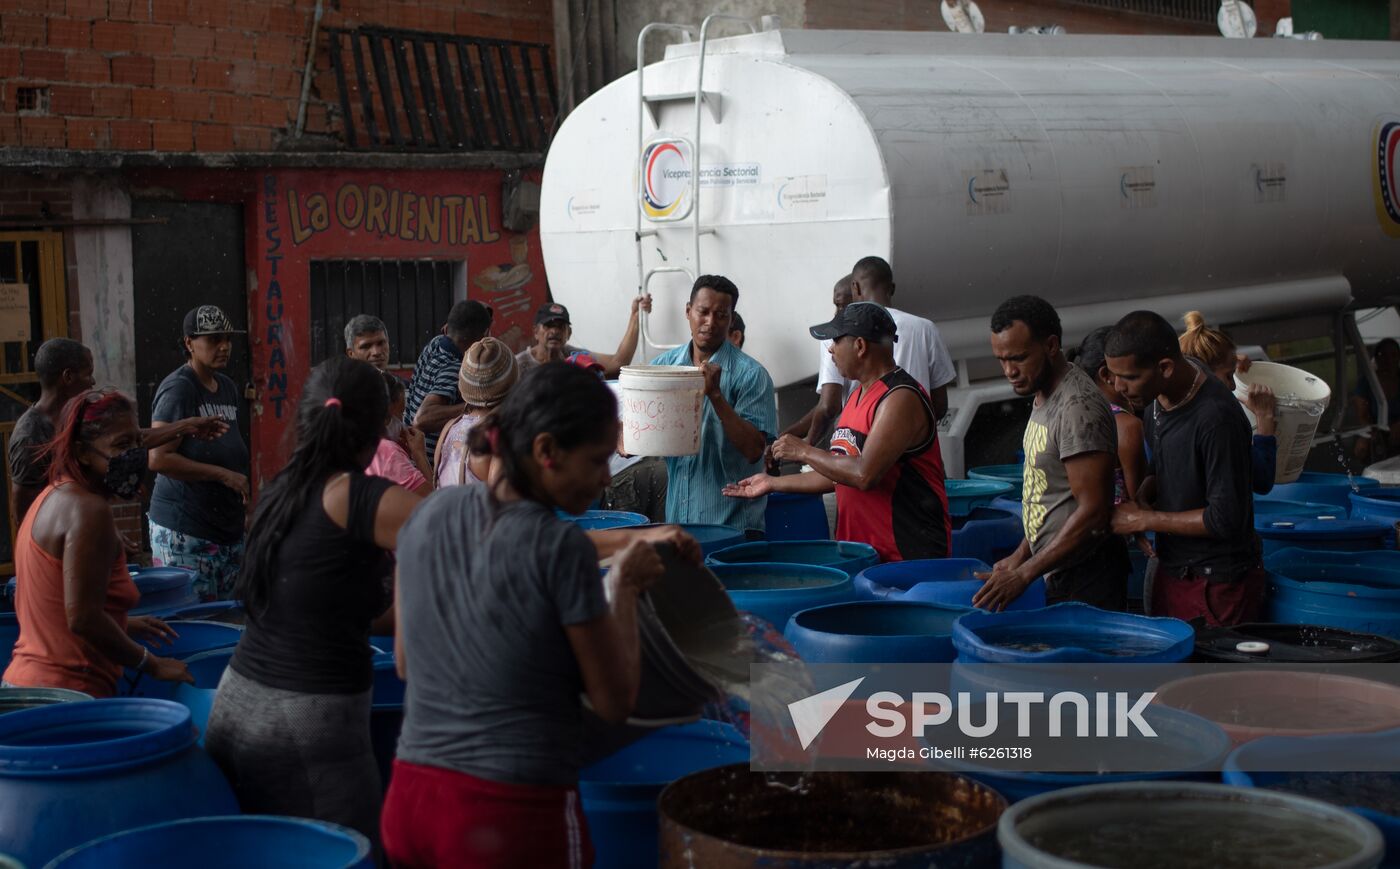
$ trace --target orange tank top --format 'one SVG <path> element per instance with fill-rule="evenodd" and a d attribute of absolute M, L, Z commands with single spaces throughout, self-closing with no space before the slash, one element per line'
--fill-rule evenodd
<path fill-rule="evenodd" d="M 73 689 L 98 697 L 113 697 L 123 668 L 73 633 L 67 625 L 62 561 L 44 550 L 33 537 L 32 526 L 44 503 L 56 487 L 50 485 L 39 496 L 28 511 L 16 537 L 15 565 L 17 578 L 15 608 L 21 631 L 11 661 L 3 676 L 5 682 L 22 687 L 51 687 Z M 127 612 L 139 602 L 140 593 L 125 565 L 124 553 L 119 552 L 108 579 L 105 610 L 123 631 L 127 624 Z"/>

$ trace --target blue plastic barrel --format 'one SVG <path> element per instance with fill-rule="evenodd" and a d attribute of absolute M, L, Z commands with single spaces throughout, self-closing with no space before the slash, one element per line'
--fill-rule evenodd
<path fill-rule="evenodd" d="M 179 609 L 169 614 L 167 618 L 182 621 L 208 621 L 234 625 L 244 625 L 246 621 L 246 612 L 241 601 L 228 600 L 210 602 Z"/>
<path fill-rule="evenodd" d="M 605 530 L 619 528 L 634 527 L 648 524 L 649 520 L 645 515 L 622 511 L 589 510 L 579 515 L 570 514 L 563 511 L 555 511 L 558 518 L 575 523 L 585 530 Z"/>
<path fill-rule="evenodd" d="M 59 704 L 0 716 L 0 827 L 0 852 L 10 853 L 30 866 L 41 866 L 65 851 L 100 837 L 148 824 L 199 816 L 236 814 L 240 807 L 221 772 L 196 744 L 197 735 L 188 709 L 169 701 L 129 698 Z"/>
<path fill-rule="evenodd" d="M 868 600 L 894 599 L 929 602 L 969 608 L 975 595 L 984 583 L 973 574 L 990 571 L 990 566 L 978 559 L 949 558 L 894 562 L 868 568 L 854 578 L 857 597 Z M 1045 607 L 1045 591 L 1043 578 L 1038 578 L 1007 608 L 1011 610 L 1039 609 Z"/>
<path fill-rule="evenodd" d="M 1177 663 L 1187 660 L 1194 650 L 1195 632 L 1189 624 L 1178 619 L 1149 617 L 1103 610 L 1082 603 L 1072 602 L 1032 611 L 991 613 L 979 611 L 968 612 L 954 624 L 953 641 L 961 663 Z"/>
<path fill-rule="evenodd" d="M 1234 751 L 1225 762 L 1223 777 L 1226 784 L 1244 787 L 1259 787 L 1317 795 L 1323 790 L 1332 791 L 1339 797 L 1358 797 L 1349 775 L 1343 772 L 1285 772 L 1292 765 L 1314 769 L 1345 770 L 1357 766 L 1356 757 L 1366 757 L 1374 769 L 1400 770 L 1400 729 L 1368 733 L 1302 737 L 1266 737 L 1249 742 Z M 1329 793 L 1324 799 L 1344 806 L 1375 824 L 1381 830 L 1386 846 L 1386 867 L 1400 863 L 1400 816 L 1335 798 Z M 1400 789 L 1400 772 L 1373 774 L 1387 777 Z"/>
<path fill-rule="evenodd" d="M 996 480 L 975 479 L 969 480 L 948 479 L 944 482 L 950 513 L 954 516 L 964 516 L 970 514 L 974 508 L 989 506 L 991 502 L 997 498 L 1007 496 L 1014 491 L 1013 484 Z"/>
<path fill-rule="evenodd" d="M 372 746 L 381 777 L 381 786 L 387 791 L 403 720 L 403 708 L 406 685 L 396 674 L 394 653 L 377 649 L 372 661 L 373 673 L 372 701 L 370 726 Z"/>
<path fill-rule="evenodd" d="M 785 635 L 803 660 L 812 663 L 950 663 L 956 655 L 951 638 L 954 621 L 967 612 L 966 608 L 928 603 L 901 601 L 864 601 L 815 608 L 796 613 L 787 624 Z"/>
<path fill-rule="evenodd" d="M 173 700 L 190 710 L 192 721 L 200 733 L 199 744 L 203 744 L 209 718 L 220 681 L 234 652 L 234 648 L 219 648 L 200 653 L 184 661 L 195 681 L 194 685 L 179 683 L 174 690 Z"/>
<path fill-rule="evenodd" d="M 748 763 L 750 754 L 747 742 L 733 726 L 715 721 L 702 721 L 692 724 L 663 728 L 580 772 L 579 788 L 596 856 L 594 865 L 616 869 L 655 869 L 658 856 L 657 798 L 667 784 L 691 773 L 733 763 Z"/>
<path fill-rule="evenodd" d="M 369 869 L 374 866 L 371 843 L 363 835 L 342 826 L 314 820 L 276 816 L 237 816 L 205 817 L 144 826 L 106 836 L 66 852 L 49 865 L 49 869 L 109 869 L 113 867 L 158 865 L 162 869 L 337 869 Z"/>
<path fill-rule="evenodd" d="M 695 538 L 700 545 L 703 555 L 708 557 L 712 554 L 744 543 L 746 539 L 745 533 L 728 526 L 715 524 L 692 524 L 688 523 L 677 526 L 683 531 Z"/>
<path fill-rule="evenodd" d="M 1021 500 L 1007 496 L 1002 496 L 994 499 L 988 506 L 989 509 L 998 510 L 1011 513 L 1021 518 L 1023 511 L 1023 504 Z"/>
<path fill-rule="evenodd" d="M 204 652 L 216 649 L 230 649 L 236 646 L 243 633 L 242 627 L 214 622 L 186 621 L 170 621 L 169 626 L 180 635 L 168 643 L 141 641 L 155 655 L 185 660 Z M 160 681 L 127 668 L 116 692 L 121 696 L 143 697 L 174 701 L 178 683 Z"/>
<path fill-rule="evenodd" d="M 990 480 L 1007 483 L 1013 486 L 1012 494 L 1018 502 L 1022 496 L 1022 489 L 1024 470 L 1024 464 L 1004 464 L 975 467 L 967 471 L 968 479 L 979 480 Z"/>
<path fill-rule="evenodd" d="M 0 687 L 0 715 L 62 703 L 86 701 L 94 699 L 90 695 L 74 690 L 58 688 Z"/>
<path fill-rule="evenodd" d="M 1393 548 L 1394 531 L 1392 525 L 1365 519 L 1332 518 L 1328 513 L 1319 516 L 1291 514 L 1255 514 L 1255 530 L 1261 538 L 1264 556 L 1286 548 L 1318 549 L 1328 551 L 1370 551 Z"/>
<path fill-rule="evenodd" d="M 830 539 L 831 534 L 824 501 L 820 495 L 787 493 L 772 493 L 768 497 L 765 515 L 765 538 L 774 541 L 801 541 Z"/>
<path fill-rule="evenodd" d="M 1400 488 L 1390 488 L 1370 487 L 1357 492 L 1348 492 L 1351 514 L 1352 518 L 1369 519 L 1387 524 L 1393 528 L 1395 523 L 1400 521 Z"/>
<path fill-rule="evenodd" d="M 1256 500 L 1275 500 L 1334 504 L 1345 510 L 1350 509 L 1350 495 L 1355 491 L 1373 490 L 1379 487 L 1379 482 L 1369 478 L 1333 473 L 1303 472 L 1294 483 L 1276 484 L 1268 494 L 1256 496 Z"/>
<path fill-rule="evenodd" d="M 19 637 L 19 623 L 17 615 L 13 612 L 0 612 L 0 674 L 3 674 L 4 668 L 8 667 L 11 659 L 14 647 Z"/>
<path fill-rule="evenodd" d="M 1268 573 L 1269 593 L 1266 598 L 1265 621 L 1284 624 L 1315 624 L 1400 639 L 1400 551 L 1334 552 L 1285 548 L 1270 555 L 1264 560 Z"/>
<path fill-rule="evenodd" d="M 1153 704 L 1141 714 L 1157 735 L 1150 738 L 1131 732 L 1131 736 L 1105 744 L 1105 752 L 1121 753 L 1124 762 L 1117 769 L 1130 768 L 1144 757 L 1159 759 L 1170 756 L 1175 762 L 1171 770 L 1079 773 L 1026 771 L 990 768 L 965 761 L 947 763 L 949 767 L 994 788 L 1012 803 L 1047 792 L 1084 785 L 1139 781 L 1159 781 L 1176 780 L 1218 782 L 1220 764 L 1232 747 L 1230 739 L 1223 729 L 1207 719 L 1169 707 Z M 970 718 L 976 722 L 984 719 L 979 711 Z M 1103 761 L 1111 768 L 1116 768 L 1106 756 Z"/>
<path fill-rule="evenodd" d="M 712 565 L 710 569 L 724 586 L 736 609 L 757 615 L 775 626 L 785 625 L 794 613 L 805 609 L 856 600 L 854 587 L 848 573 L 833 568 L 799 564 L 783 564 L 747 564 Z"/>
<path fill-rule="evenodd" d="M 129 612 L 134 615 L 167 613 L 179 608 L 199 604 L 199 598 L 192 585 L 196 575 L 194 571 L 176 567 L 155 567 L 130 569 L 127 565 L 140 593 L 139 603 Z M 4 595 L 12 610 L 17 586 L 17 577 L 13 577 L 6 583 Z"/>
<path fill-rule="evenodd" d="M 841 541 L 811 540 L 807 541 L 761 541 L 737 545 L 717 552 L 707 558 L 708 565 L 768 563 L 811 565 L 838 569 L 853 577 L 863 570 L 880 562 L 878 552 L 868 544 Z"/>
<path fill-rule="evenodd" d="M 965 515 L 954 515 L 952 525 L 952 548 L 951 555 L 955 558 L 975 559 L 992 564 L 1014 553 L 1025 537 L 1020 514 L 978 506 Z"/>

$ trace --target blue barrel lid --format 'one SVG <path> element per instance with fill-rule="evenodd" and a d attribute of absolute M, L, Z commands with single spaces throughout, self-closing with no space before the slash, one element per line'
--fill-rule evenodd
<path fill-rule="evenodd" d="M 707 562 L 712 565 L 760 563 L 807 564 L 833 566 L 856 560 L 868 560 L 871 565 L 878 562 L 878 554 L 872 545 L 857 542 L 825 540 L 807 540 L 758 541 L 738 544 L 715 552 L 708 557 Z"/>
<path fill-rule="evenodd" d="M 1392 527 L 1378 522 L 1361 519 L 1332 518 L 1328 513 L 1321 516 L 1257 515 L 1255 519 L 1255 528 L 1261 537 L 1273 540 L 1338 540 L 1383 538 L 1392 532 Z"/>
<path fill-rule="evenodd" d="M 989 499 L 1006 495 L 1016 489 L 1013 484 L 1001 480 L 989 479 L 950 479 L 945 481 L 945 491 L 948 497 L 985 497 Z"/>
<path fill-rule="evenodd" d="M 195 571 L 178 567 L 164 566 L 160 567 L 143 568 L 132 574 L 133 578 L 142 595 L 179 589 L 192 584 L 196 575 Z"/>
<path fill-rule="evenodd" d="M 187 708 L 171 701 L 145 698 L 119 698 L 36 707 L 0 716 L 0 777 L 46 777 L 130 768 L 182 751 L 195 744 L 198 734 Z"/>
<path fill-rule="evenodd" d="M 588 510 L 578 515 L 570 514 L 561 510 L 556 510 L 556 516 L 565 521 L 573 522 L 587 530 L 604 530 L 616 528 L 641 526 L 646 524 L 650 521 L 645 515 L 623 511 Z"/>
<path fill-rule="evenodd" d="M 1007 481 L 1012 480 L 1022 480 L 1024 475 L 1024 464 L 1004 464 L 980 466 L 969 469 L 968 474 L 969 479 L 990 479 Z"/>

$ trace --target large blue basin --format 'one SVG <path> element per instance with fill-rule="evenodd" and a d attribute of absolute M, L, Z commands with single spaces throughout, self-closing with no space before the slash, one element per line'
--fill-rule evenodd
<path fill-rule="evenodd" d="M 879 556 L 872 546 L 861 543 L 825 540 L 793 541 L 775 541 L 771 540 L 740 544 L 717 552 L 707 557 L 707 564 L 713 565 L 752 563 L 773 563 L 811 565 L 832 568 L 844 571 L 853 577 L 866 568 L 879 563 Z"/>
<path fill-rule="evenodd" d="M 803 660 L 812 663 L 947 663 L 956 657 L 951 638 L 954 622 L 968 609 L 930 603 L 889 600 L 885 601 L 865 601 L 827 606 L 802 611 L 794 615 L 787 624 L 785 635 Z"/>
<path fill-rule="evenodd" d="M 1175 663 L 1187 660 L 1194 650 L 1195 634 L 1190 624 L 1177 619 L 1148 617 L 1104 610 L 1072 601 L 1038 610 L 994 613 L 973 611 L 960 618 L 954 626 L 953 641 L 961 663 Z"/>

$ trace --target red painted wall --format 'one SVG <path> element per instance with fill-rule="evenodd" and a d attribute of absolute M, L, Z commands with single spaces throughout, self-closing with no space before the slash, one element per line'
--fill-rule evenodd
<path fill-rule="evenodd" d="M 288 453 L 287 431 L 310 366 L 309 264 L 314 259 L 433 259 L 465 262 L 466 297 L 483 301 L 496 311 L 493 334 L 520 350 L 530 339 L 534 311 L 546 298 L 546 285 L 537 229 L 522 235 L 505 230 L 502 215 L 502 173 L 498 171 L 360 171 L 300 170 L 260 172 L 248 213 L 249 265 L 256 278 L 249 293 L 251 370 L 260 395 L 252 408 L 255 483 L 267 480 L 280 469 Z M 401 348 L 402 355 L 413 358 L 421 348 Z"/>

